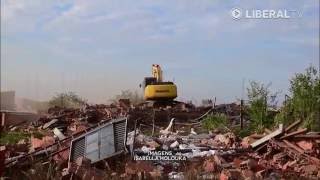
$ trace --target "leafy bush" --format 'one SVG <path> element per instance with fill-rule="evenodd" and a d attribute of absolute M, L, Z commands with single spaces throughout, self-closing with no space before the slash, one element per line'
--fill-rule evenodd
<path fill-rule="evenodd" d="M 50 99 L 49 104 L 52 108 L 52 106 L 56 106 L 70 108 L 78 108 L 85 104 L 86 102 L 87 101 L 83 99 L 79 96 L 73 92 L 69 92 L 65 93 L 60 93 Z"/>
<path fill-rule="evenodd" d="M 15 144 L 19 142 L 20 140 L 27 139 L 30 137 L 30 134 L 29 134 L 25 132 L 18 132 L 12 131 L 14 132 L 1 132 L 0 137 L 0 143 L 1 145 L 8 144 Z"/>
<path fill-rule="evenodd" d="M 273 125 L 274 122 L 273 119 L 268 112 L 269 107 L 270 108 L 275 108 L 277 103 L 276 98 L 278 93 L 272 93 L 270 90 L 270 85 L 272 84 L 265 85 L 262 83 L 261 83 L 253 81 L 250 82 L 250 86 L 251 87 L 247 88 L 248 93 L 249 103 L 248 113 L 251 121 L 250 122 L 250 129 L 251 129 L 257 132 L 262 132 L 265 127 L 269 127 Z"/>
<path fill-rule="evenodd" d="M 129 99 L 132 104 L 138 104 L 144 101 L 143 96 L 136 91 L 128 90 L 122 90 L 120 94 L 116 95 L 113 99 L 111 99 L 112 102 L 116 102 L 120 99 Z"/>
<path fill-rule="evenodd" d="M 227 118 L 225 114 L 216 114 L 214 115 L 208 115 L 202 122 L 202 126 L 206 129 L 208 130 L 219 129 L 226 127 L 228 122 Z"/>
<path fill-rule="evenodd" d="M 317 71 L 315 67 L 311 66 L 303 73 L 298 73 L 291 79 L 290 83 L 291 85 L 290 90 L 290 94 L 291 98 L 285 103 L 283 108 L 282 108 L 281 112 L 278 116 L 278 121 L 288 124 L 293 122 L 298 119 L 303 120 L 303 125 L 308 128 L 312 130 L 320 130 L 320 120 L 319 116 L 320 106 L 320 80 L 318 75 L 317 77 Z"/>

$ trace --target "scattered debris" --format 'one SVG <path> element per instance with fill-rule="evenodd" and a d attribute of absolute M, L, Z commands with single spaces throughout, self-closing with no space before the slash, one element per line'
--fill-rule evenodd
<path fill-rule="evenodd" d="M 121 99 L 117 105 L 88 105 L 80 109 L 69 109 L 56 107 L 49 109 L 48 113 L 40 118 L 37 122 L 33 122 L 26 128 L 15 127 L 14 131 L 20 131 L 28 134 L 29 139 L 23 139 L 12 145 L 2 145 L 0 149 L 0 166 L 11 170 L 28 167 L 35 162 L 51 163 L 56 164 L 60 177 L 68 179 L 113 179 L 117 178 L 134 179 L 155 179 L 159 178 L 172 179 L 276 179 L 282 178 L 287 179 L 298 176 L 309 179 L 320 179 L 320 132 L 310 132 L 306 129 L 298 129 L 301 119 L 286 127 L 281 125 L 275 130 L 265 129 L 263 134 L 253 134 L 241 139 L 230 131 L 223 132 L 219 131 L 205 132 L 201 129 L 201 119 L 211 113 L 226 113 L 231 121 L 239 122 L 240 107 L 236 104 L 218 105 L 214 108 L 197 108 L 191 105 L 183 104 L 169 108 L 155 111 L 143 105 L 139 106 L 133 106 L 128 99 Z M 188 123 L 181 121 L 188 116 Z M 0 169 L 1 174 L 4 169 Z"/>

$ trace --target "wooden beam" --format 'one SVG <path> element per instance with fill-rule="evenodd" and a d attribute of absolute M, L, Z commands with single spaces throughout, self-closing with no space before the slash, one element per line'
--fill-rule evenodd
<path fill-rule="evenodd" d="M 275 131 L 271 133 L 256 141 L 251 144 L 251 147 L 254 148 L 262 144 L 275 137 L 283 133 L 283 124 L 280 124 L 278 129 Z"/>
<path fill-rule="evenodd" d="M 320 135 L 314 134 L 315 135 L 311 134 L 305 134 L 301 135 L 295 135 L 294 138 L 300 138 L 315 139 L 320 139 Z"/>
<path fill-rule="evenodd" d="M 297 134 L 301 134 L 307 131 L 307 128 L 303 128 L 305 129 L 301 129 L 288 134 L 287 134 L 280 138 L 280 139 L 284 139 L 297 135 Z"/>
<path fill-rule="evenodd" d="M 285 132 L 288 132 L 289 131 L 296 126 L 302 122 L 301 120 L 298 120 L 296 121 L 290 125 L 285 129 Z"/>

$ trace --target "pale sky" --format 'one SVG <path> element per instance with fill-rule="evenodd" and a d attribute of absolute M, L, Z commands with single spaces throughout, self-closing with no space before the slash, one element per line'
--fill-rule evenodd
<path fill-rule="evenodd" d="M 178 87 L 179 100 L 199 100 L 216 96 L 220 102 L 229 102 L 241 97 L 243 93 L 242 82 L 248 85 L 248 80 L 256 80 L 266 83 L 272 82 L 272 89 L 286 94 L 289 86 L 289 79 L 297 72 L 301 72 L 311 64 L 318 66 L 319 52 L 319 0 L 296 1 L 282 0 L 254 1 L 250 0 L 233 2 L 206 0 L 133 0 L 114 1 L 106 0 L 1 0 L 1 90 L 16 90 L 16 96 L 40 100 L 46 100 L 58 92 L 73 91 L 92 102 L 102 103 L 122 90 L 129 89 L 142 91 L 139 86 L 145 76 L 151 76 L 151 67 L 153 63 L 162 65 L 165 80 L 174 80 Z M 289 19 L 246 19 L 234 20 L 231 16 L 230 10 L 235 7 L 246 9 L 283 9 L 301 12 L 301 17 L 293 17 Z"/>

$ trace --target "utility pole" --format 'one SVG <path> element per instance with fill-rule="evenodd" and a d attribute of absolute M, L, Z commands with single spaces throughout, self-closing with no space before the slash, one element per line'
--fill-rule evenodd
<path fill-rule="evenodd" d="M 240 126 L 242 130 L 243 128 L 243 103 L 244 105 L 243 100 L 242 98 L 240 101 Z"/>
<path fill-rule="evenodd" d="M 320 129 L 320 105 L 318 108 L 318 124 L 317 122 L 318 126 L 318 129 Z M 318 81 L 320 81 L 320 59 L 319 57 L 318 68 Z M 320 102 L 320 94 L 318 94 L 318 102 L 319 100 L 318 105 Z M 319 34 L 320 36 L 320 32 L 319 30 Z"/>
<path fill-rule="evenodd" d="M 245 78 L 243 78 L 242 81 L 242 89 L 240 103 L 240 126 L 242 130 L 243 128 L 243 115 L 244 111 L 243 113 L 244 99 L 243 101 L 244 96 L 245 82 Z"/>

